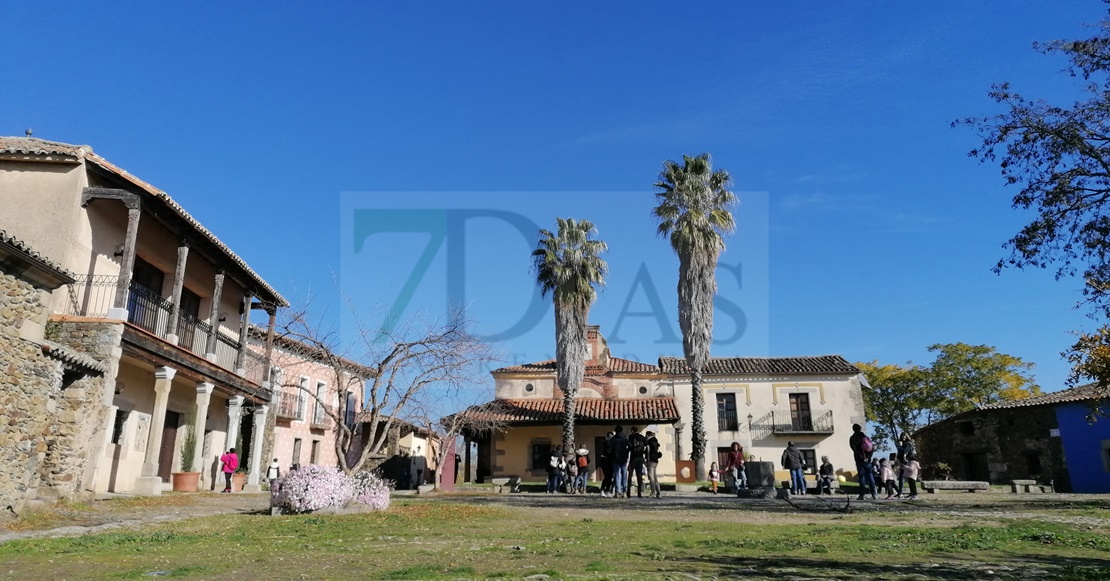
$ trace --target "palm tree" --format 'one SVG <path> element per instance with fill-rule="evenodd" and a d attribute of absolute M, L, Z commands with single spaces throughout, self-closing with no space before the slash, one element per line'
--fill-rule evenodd
<path fill-rule="evenodd" d="M 540 239 L 536 249 L 532 254 L 534 271 L 543 295 L 552 294 L 555 309 L 556 359 L 556 381 L 564 396 L 564 416 L 562 436 L 563 450 L 574 449 L 575 397 L 583 379 L 587 348 L 587 327 L 589 310 L 596 297 L 596 287 L 603 285 L 608 264 L 599 256 L 608 249 L 604 242 L 592 238 L 596 233 L 596 227 L 589 221 L 557 218 L 558 229 L 557 235 L 543 228 L 539 231 Z"/>
<path fill-rule="evenodd" d="M 693 157 L 684 155 L 681 166 L 674 161 L 666 161 L 655 186 L 661 190 L 656 194 L 659 204 L 652 212 L 658 223 L 658 235 L 669 237 L 671 245 L 679 258 L 678 306 L 685 358 L 691 374 L 692 400 L 692 447 L 691 458 L 695 463 L 695 471 L 698 481 L 706 478 L 705 452 L 704 397 L 702 389 L 702 372 L 710 357 L 714 309 L 713 302 L 717 289 L 715 270 L 720 253 L 725 249 L 724 235 L 735 231 L 735 222 L 730 209 L 738 199 L 729 189 L 733 183 L 729 173 L 721 168 L 714 171 L 708 153 Z"/>

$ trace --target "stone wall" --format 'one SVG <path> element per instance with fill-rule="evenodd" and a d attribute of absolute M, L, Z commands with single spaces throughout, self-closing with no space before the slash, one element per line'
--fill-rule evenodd
<path fill-rule="evenodd" d="M 94 462 L 90 462 L 90 452 L 103 437 L 105 386 L 110 385 L 104 377 L 84 377 L 63 386 L 63 364 L 44 354 L 38 342 L 21 338 L 21 327 L 40 323 L 46 318 L 45 293 L 23 281 L 3 272 L 0 276 L 0 507 L 16 513 L 61 498 L 74 499 L 86 494 L 91 487 Z M 47 327 L 48 338 L 62 344 L 70 344 L 100 361 L 111 352 L 112 335 L 103 328 L 74 333 L 64 324 L 52 324 Z M 114 345 L 118 350 L 118 330 Z"/>
<path fill-rule="evenodd" d="M 914 436 L 920 461 L 927 469 L 939 462 L 947 463 L 952 469 L 952 478 L 960 480 L 987 480 L 994 484 L 1005 484 L 1016 479 L 1036 479 L 1044 483 L 1053 480 L 1058 491 L 1071 491 L 1060 437 L 1051 435 L 1058 424 L 1053 406 L 1035 406 L 970 412 L 933 425 L 918 431 Z M 926 478 L 933 476 L 927 470 Z"/>

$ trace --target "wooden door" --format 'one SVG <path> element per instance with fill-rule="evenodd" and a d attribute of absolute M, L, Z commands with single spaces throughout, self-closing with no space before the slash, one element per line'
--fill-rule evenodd
<path fill-rule="evenodd" d="M 181 414 L 167 410 L 163 429 L 160 453 L 159 455 L 158 474 L 164 482 L 169 482 L 175 454 L 176 432 L 181 420 Z"/>

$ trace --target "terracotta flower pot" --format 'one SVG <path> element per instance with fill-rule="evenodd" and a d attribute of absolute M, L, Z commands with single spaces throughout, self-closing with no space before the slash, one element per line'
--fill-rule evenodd
<path fill-rule="evenodd" d="M 197 492 L 199 487 L 200 472 L 184 472 L 180 473 L 171 473 L 172 491 L 189 492 Z"/>
<path fill-rule="evenodd" d="M 245 473 L 235 473 L 232 477 L 232 492 L 238 492 L 242 491 L 246 483 L 248 475 Z"/>

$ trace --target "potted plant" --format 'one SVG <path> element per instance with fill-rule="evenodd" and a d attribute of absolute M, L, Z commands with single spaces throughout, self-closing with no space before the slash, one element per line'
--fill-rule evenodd
<path fill-rule="evenodd" d="M 243 459 L 240 457 L 240 466 L 236 472 L 232 475 L 232 492 L 238 492 L 242 491 L 247 481 L 248 475 L 248 469 L 243 464 Z"/>
<path fill-rule="evenodd" d="M 185 420 L 183 445 L 180 452 L 181 472 L 172 473 L 172 485 L 174 491 L 196 492 L 199 488 L 200 471 L 194 471 L 195 459 L 196 436 L 194 428 L 195 418 L 194 412 L 190 411 Z"/>

